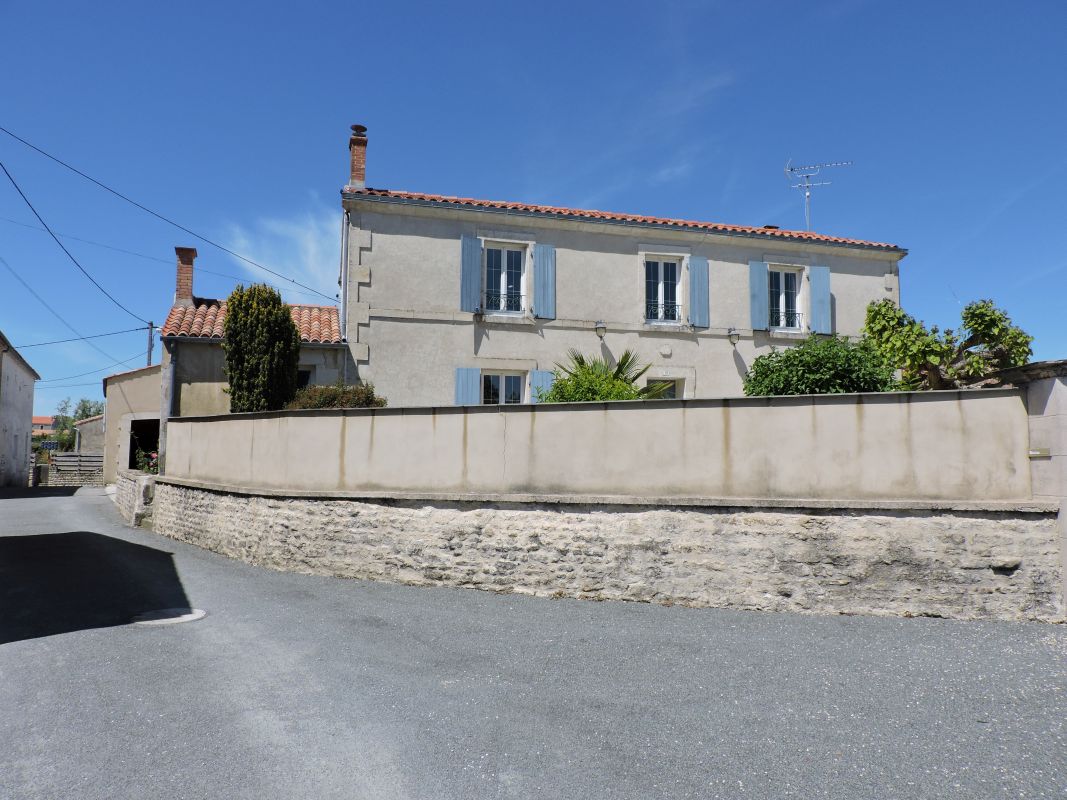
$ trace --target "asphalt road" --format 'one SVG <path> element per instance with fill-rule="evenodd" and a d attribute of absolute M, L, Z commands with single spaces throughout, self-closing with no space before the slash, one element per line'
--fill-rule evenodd
<path fill-rule="evenodd" d="M 501 596 L 465 590 L 415 588 L 269 572 L 123 526 L 101 491 L 84 489 L 72 496 L 0 495 L 0 798 L 642 798 L 1065 798 L 1067 792 L 1067 629 L 1063 626 L 773 614 Z M 201 621 L 153 628 L 125 624 L 139 613 L 184 604 L 208 611 Z"/>

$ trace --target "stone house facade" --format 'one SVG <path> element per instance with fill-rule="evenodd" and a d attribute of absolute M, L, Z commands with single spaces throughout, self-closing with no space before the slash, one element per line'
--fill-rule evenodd
<path fill-rule="evenodd" d="M 588 354 L 617 355 L 630 348 L 652 366 L 646 379 L 670 382 L 669 396 L 701 398 L 740 394 L 744 374 L 756 356 L 807 337 L 810 333 L 859 335 L 870 301 L 900 298 L 899 263 L 907 251 L 894 245 L 767 227 L 751 227 L 377 189 L 366 187 L 366 128 L 354 125 L 350 143 L 351 178 L 343 190 L 342 331 L 362 381 L 371 381 L 392 406 L 536 402 L 538 389 L 550 386 L 553 368 L 572 347 Z"/>
<path fill-rule="evenodd" d="M 31 454 L 34 384 L 40 377 L 0 331 L 0 486 L 27 486 Z"/>

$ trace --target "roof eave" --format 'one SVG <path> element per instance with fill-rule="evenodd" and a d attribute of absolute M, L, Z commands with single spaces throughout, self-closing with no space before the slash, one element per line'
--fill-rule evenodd
<path fill-rule="evenodd" d="M 680 230 L 729 237 L 747 238 L 765 242 L 787 242 L 791 244 L 803 244 L 822 247 L 831 247 L 898 254 L 902 257 L 907 255 L 907 249 L 894 245 L 865 244 L 858 242 L 840 242 L 808 239 L 753 231 L 742 231 L 712 228 L 696 225 L 601 218 L 556 212 L 473 205 L 449 201 L 366 194 L 359 191 L 349 191 L 347 187 L 341 192 L 343 200 L 439 208 L 546 219 L 552 219 L 658 230 Z"/>

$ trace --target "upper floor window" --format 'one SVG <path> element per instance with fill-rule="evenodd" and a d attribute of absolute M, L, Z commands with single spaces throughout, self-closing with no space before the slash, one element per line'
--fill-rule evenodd
<path fill-rule="evenodd" d="M 802 270 L 772 265 L 769 270 L 769 327 L 784 329 L 802 329 L 802 313 L 800 309 L 800 295 L 802 283 Z"/>
<path fill-rule="evenodd" d="M 526 253 L 525 247 L 514 245 L 486 243 L 484 250 L 483 310 L 488 313 L 511 312 L 521 312 L 525 310 L 524 280 Z"/>
<path fill-rule="evenodd" d="M 676 322 L 681 320 L 680 290 L 681 260 L 660 259 L 662 260 L 645 259 L 645 320 L 650 321 L 665 321 Z"/>
<path fill-rule="evenodd" d="M 520 373 L 482 373 L 482 404 L 519 404 L 523 402 L 525 383 L 525 376 Z"/>

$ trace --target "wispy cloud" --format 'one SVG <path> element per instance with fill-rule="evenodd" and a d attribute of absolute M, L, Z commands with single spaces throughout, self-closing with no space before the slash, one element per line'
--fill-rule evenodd
<path fill-rule="evenodd" d="M 265 217 L 246 225 L 230 224 L 226 239 L 231 249 L 285 276 L 315 289 L 332 298 L 336 294 L 340 254 L 340 212 L 318 203 L 313 207 L 289 217 Z M 326 302 L 324 298 L 304 292 L 297 287 L 287 286 L 287 282 L 254 267 L 239 259 L 233 258 L 233 263 L 244 271 L 253 281 L 270 283 L 281 289 L 285 299 L 290 302 Z"/>

